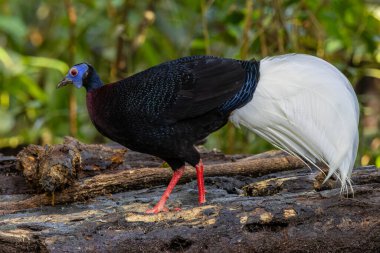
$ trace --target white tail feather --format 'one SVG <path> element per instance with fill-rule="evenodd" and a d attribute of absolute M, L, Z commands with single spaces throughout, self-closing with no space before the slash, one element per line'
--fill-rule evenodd
<path fill-rule="evenodd" d="M 233 112 L 230 119 L 236 126 L 243 125 L 264 138 L 277 147 L 295 156 L 300 157 L 316 166 L 316 161 L 321 161 L 329 167 L 329 172 L 325 180 L 335 174 L 342 184 L 342 190 L 348 190 L 347 186 L 351 186 L 350 178 L 356 157 L 358 145 L 358 132 L 359 110 L 358 101 L 350 83 L 342 73 L 326 61 L 313 56 L 298 54 L 291 54 L 275 57 L 265 58 L 260 63 L 260 78 L 252 100 L 243 107 Z"/>

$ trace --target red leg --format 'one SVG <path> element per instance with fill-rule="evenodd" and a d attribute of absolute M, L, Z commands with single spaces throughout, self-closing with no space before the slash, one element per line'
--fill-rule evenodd
<path fill-rule="evenodd" d="M 185 166 L 182 166 L 182 167 L 175 171 L 174 172 L 172 178 L 170 182 L 158 203 L 153 207 L 155 208 L 149 209 L 145 212 L 147 213 L 158 213 L 162 211 L 168 211 L 168 210 L 165 206 L 165 204 L 175 186 L 181 177 L 185 169 Z"/>
<path fill-rule="evenodd" d="M 201 159 L 198 164 L 196 166 L 197 179 L 198 187 L 198 198 L 199 204 L 202 204 L 206 202 L 205 195 L 204 178 L 204 167 Z"/>

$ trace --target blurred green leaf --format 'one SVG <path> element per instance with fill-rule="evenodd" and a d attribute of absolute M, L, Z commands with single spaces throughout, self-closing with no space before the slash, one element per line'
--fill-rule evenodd
<path fill-rule="evenodd" d="M 27 29 L 25 24 L 23 22 L 19 16 L 6 16 L 0 15 L 0 31 L 8 35 L 10 39 L 19 46 L 21 46 L 27 33 Z"/>
<path fill-rule="evenodd" d="M 9 68 L 14 65 L 14 63 L 12 59 L 5 49 L 2 47 L 0 47 L 0 60 L 3 64 L 5 68 Z"/>
<path fill-rule="evenodd" d="M 32 67 L 55 69 L 59 71 L 62 75 L 66 74 L 69 68 L 69 67 L 65 62 L 55 59 L 43 57 L 24 56 L 23 59 L 23 64 L 28 65 Z"/>
<path fill-rule="evenodd" d="M 14 127 L 15 121 L 12 114 L 0 108 L 0 117 L 1 121 L 0 128 L 0 134 L 4 134 L 8 132 Z"/>
<path fill-rule="evenodd" d="M 342 49 L 343 47 L 342 41 L 338 39 L 330 39 L 326 41 L 326 52 L 329 53 L 334 53 Z"/>

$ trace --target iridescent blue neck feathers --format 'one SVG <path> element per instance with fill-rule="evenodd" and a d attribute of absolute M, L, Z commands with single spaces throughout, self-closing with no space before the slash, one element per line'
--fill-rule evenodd
<path fill-rule="evenodd" d="M 88 75 L 84 82 L 84 87 L 86 88 L 87 92 L 100 88 L 102 85 L 103 87 L 103 83 L 95 70 L 92 66 L 90 66 Z"/>

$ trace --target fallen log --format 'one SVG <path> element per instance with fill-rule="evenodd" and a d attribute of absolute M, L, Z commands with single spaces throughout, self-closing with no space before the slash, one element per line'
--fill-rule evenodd
<path fill-rule="evenodd" d="M 23 177 L 23 170 L 15 169 L 19 159 L 12 157 L 0 158 L 0 179 L 8 183 L 8 189 L 0 187 L 0 208 L 4 214 L 0 216 L 0 252 L 157 252 L 298 252 L 378 252 L 380 248 L 380 170 L 372 166 L 355 169 L 353 175 L 355 196 L 348 198 L 340 194 L 339 184 L 333 180 L 325 187 L 320 186 L 320 172 L 314 169 L 305 168 L 302 162 L 295 160 L 280 152 L 271 152 L 254 156 L 227 156 L 217 152 L 202 152 L 205 168 L 205 177 L 207 205 L 197 206 L 197 193 L 194 168 L 188 167 L 182 182 L 177 186 L 168 202 L 169 208 L 182 208 L 178 211 L 146 216 L 144 211 L 160 197 L 171 174 L 170 168 L 162 168 L 162 161 L 145 155 L 128 151 L 121 155 L 123 162 L 106 161 L 121 148 L 80 144 L 84 147 L 91 146 L 87 151 L 88 156 L 84 156 L 76 145 L 81 157 L 80 166 L 76 167 L 76 175 L 72 183 L 56 191 L 56 206 L 50 206 L 51 198 L 50 193 L 32 183 L 30 187 L 19 190 L 11 189 L 10 178 Z M 60 150 L 45 148 L 41 154 L 51 154 Z M 107 150 L 108 156 L 99 157 L 101 148 Z M 34 161 L 44 161 L 43 156 L 36 156 Z M 61 157 L 63 165 L 71 164 Z M 154 167 L 144 166 L 148 163 Z"/>
<path fill-rule="evenodd" d="M 247 177 L 216 177 L 206 180 L 208 204 L 203 206 L 196 206 L 195 182 L 179 185 L 172 197 L 182 202 L 181 211 L 149 215 L 144 213 L 150 202 L 156 201 L 164 186 L 153 189 L 128 191 L 97 198 L 92 201 L 63 206 L 38 208 L 0 216 L 0 252 L 76 252 L 80 251 L 93 252 L 185 252 L 343 252 L 378 252 L 380 245 L 380 202 L 380 187 L 378 170 L 374 168 L 361 169 L 360 177 L 365 178 L 371 177 L 373 181 L 364 180 L 365 184 L 353 186 L 356 193 L 355 198 L 342 198 L 339 189 L 324 190 L 319 192 L 311 190 L 292 192 L 283 191 L 263 196 L 254 197 L 231 194 L 223 186 L 231 184 L 237 186 Z M 271 179 L 289 177 L 291 172 L 280 172 L 271 175 Z M 304 177 L 308 170 L 302 169 L 294 172 Z"/>
<path fill-rule="evenodd" d="M 7 213 L 51 204 L 54 191 L 54 204 L 60 204 L 86 200 L 97 196 L 115 193 L 123 191 L 147 188 L 158 185 L 165 185 L 171 180 L 172 172 L 171 168 L 148 168 L 120 169 L 125 167 L 123 156 L 125 151 L 105 147 L 101 145 L 92 145 L 88 146 L 70 138 L 63 144 L 48 148 L 32 145 L 18 154 L 19 163 L 18 169 L 22 171 L 27 180 L 33 185 L 37 193 L 23 200 L 0 202 L 0 213 Z M 304 163 L 298 159 L 281 152 L 270 152 L 254 158 L 238 160 L 234 162 L 220 163 L 216 161 L 212 163 L 206 162 L 204 174 L 207 177 L 240 175 L 254 177 L 276 172 L 295 169 L 304 167 Z M 188 182 L 196 177 L 196 171 L 191 167 L 186 167 L 184 174 L 181 179 L 180 183 Z M 113 173 L 97 174 L 93 176 L 93 166 L 98 171 L 113 170 Z M 94 157 L 100 153 L 104 161 L 96 163 Z M 77 174 L 82 174 L 82 179 L 77 178 Z"/>

